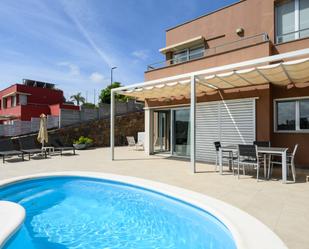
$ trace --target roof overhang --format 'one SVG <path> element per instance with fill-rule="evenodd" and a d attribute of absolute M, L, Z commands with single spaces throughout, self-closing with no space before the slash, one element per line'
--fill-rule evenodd
<path fill-rule="evenodd" d="M 219 90 L 235 89 L 243 87 L 257 86 L 269 83 L 281 86 L 287 86 L 293 84 L 304 83 L 309 82 L 309 49 L 299 50 L 282 54 L 270 56 L 242 62 L 206 69 L 198 71 L 155 80 L 113 89 L 112 91 L 133 97 L 139 100 L 169 98 L 190 97 L 190 83 L 193 76 L 195 78 L 196 90 L 197 95 L 211 94 Z M 285 61 L 278 63 L 273 62 Z"/>
<path fill-rule="evenodd" d="M 21 92 L 16 91 L 9 93 L 1 97 L 4 98 L 17 95 L 17 94 L 20 95 L 32 95 L 29 93 Z"/>
<path fill-rule="evenodd" d="M 160 52 L 164 54 L 168 52 L 171 52 L 176 51 L 190 47 L 191 47 L 203 44 L 205 40 L 206 39 L 202 36 L 198 36 L 188 40 L 175 44 L 168 46 L 164 48 L 159 49 L 159 53 Z"/>

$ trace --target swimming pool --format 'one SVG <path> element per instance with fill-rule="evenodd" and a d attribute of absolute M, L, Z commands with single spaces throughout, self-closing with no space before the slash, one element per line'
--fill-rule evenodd
<path fill-rule="evenodd" d="M 51 177 L 28 180 L 8 185 L 0 188 L 0 199 L 18 203 L 26 209 L 26 219 L 20 230 L 6 243 L 4 249 L 17 249 L 21 248 L 34 249 L 78 249 L 82 248 L 129 249 L 163 248 L 192 249 L 236 249 L 236 244 L 231 232 L 218 218 L 202 209 L 193 205 L 173 197 L 151 190 L 112 180 L 73 176 Z"/>

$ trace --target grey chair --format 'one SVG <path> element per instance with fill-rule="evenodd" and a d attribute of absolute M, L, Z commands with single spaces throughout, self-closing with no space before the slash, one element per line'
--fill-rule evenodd
<path fill-rule="evenodd" d="M 30 160 L 32 155 L 39 154 L 44 155 L 45 158 L 47 158 L 47 153 L 46 151 L 42 151 L 42 149 L 35 143 L 34 138 L 35 137 L 23 137 L 18 139 L 20 147 L 20 149 L 23 153 L 28 155 Z"/>
<path fill-rule="evenodd" d="M 293 149 L 292 153 L 287 152 L 287 165 L 288 173 L 290 168 L 292 172 L 293 182 L 297 181 L 296 180 L 296 176 L 295 163 L 295 157 L 297 150 L 299 146 L 300 145 L 296 144 Z M 278 164 L 281 165 L 282 163 L 282 161 L 278 160 L 272 160 L 274 161 L 270 161 L 270 165 L 268 173 L 268 176 L 269 178 L 272 172 L 273 166 L 274 164 Z"/>
<path fill-rule="evenodd" d="M 3 159 L 3 163 L 5 163 L 5 159 L 8 157 L 15 156 L 21 156 L 21 157 L 24 162 L 24 153 L 21 151 L 15 149 L 13 143 L 11 139 L 6 139 L 4 140 L 0 140 L 0 155 Z"/>
<path fill-rule="evenodd" d="M 54 151 L 56 151 L 60 152 L 61 157 L 65 151 L 72 151 L 73 155 L 76 155 L 76 152 L 74 146 L 71 144 L 65 144 L 61 139 L 59 136 L 51 136 L 50 139 L 49 145 L 53 147 L 54 147 Z"/>
<path fill-rule="evenodd" d="M 254 140 L 253 145 L 255 145 L 259 147 L 270 147 L 271 144 L 270 141 L 255 141 Z"/>
<path fill-rule="evenodd" d="M 257 182 L 259 179 L 259 169 L 260 167 L 258 154 L 257 147 L 256 145 L 238 145 L 238 159 L 237 164 L 238 162 L 238 169 L 237 167 L 238 173 L 238 180 L 239 178 L 240 165 L 242 165 L 243 170 L 243 174 L 245 174 L 245 166 L 250 167 L 255 167 L 257 171 Z"/>
<path fill-rule="evenodd" d="M 260 154 L 258 155 L 260 160 L 260 163 L 263 163 L 264 167 L 264 175 L 265 173 L 264 177 L 266 178 L 267 172 L 267 166 L 269 171 L 271 158 L 272 156 L 270 155 L 258 153 Z M 270 147 L 271 145 L 270 141 L 255 141 L 254 140 L 253 145 L 255 145 L 259 147 Z M 265 160 L 263 159 L 266 159 L 266 163 L 265 165 Z"/>
<path fill-rule="evenodd" d="M 224 155 L 223 153 L 222 158 L 223 159 L 227 159 L 229 164 L 230 170 L 231 168 L 234 175 L 234 161 L 237 160 L 238 157 L 233 155 L 233 153 L 231 152 L 229 152 L 228 155 Z M 219 150 L 221 147 L 221 142 L 219 141 L 218 141 L 214 142 L 214 143 L 216 154 L 216 158 L 215 171 L 217 171 L 219 159 Z"/>

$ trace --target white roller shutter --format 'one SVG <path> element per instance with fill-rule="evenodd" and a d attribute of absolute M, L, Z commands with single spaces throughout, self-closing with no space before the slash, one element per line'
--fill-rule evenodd
<path fill-rule="evenodd" d="M 255 139 L 255 99 L 240 99 L 238 100 L 234 100 L 202 103 L 197 105 L 196 115 L 196 150 L 197 160 L 208 162 L 215 162 L 215 154 L 214 141 L 221 141 L 222 145 L 239 144 L 251 144 Z"/>
<path fill-rule="evenodd" d="M 206 104 L 197 105 L 196 112 L 196 150 L 197 160 L 202 161 L 207 161 L 211 162 L 215 161 L 215 153 L 213 141 L 217 141 L 220 135 L 220 131 L 218 128 L 219 120 L 219 105 L 216 101 L 215 103 L 210 102 Z"/>

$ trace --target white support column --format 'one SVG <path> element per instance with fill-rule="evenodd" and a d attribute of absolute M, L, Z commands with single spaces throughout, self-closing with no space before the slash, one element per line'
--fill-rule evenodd
<path fill-rule="evenodd" d="M 110 142 L 111 156 L 111 160 L 114 160 L 114 143 L 115 145 L 114 138 L 115 133 L 114 135 L 115 116 L 115 93 L 112 89 L 111 91 L 111 102 L 110 119 Z"/>
<path fill-rule="evenodd" d="M 190 113 L 190 159 L 192 171 L 194 174 L 196 171 L 196 91 L 195 76 L 191 76 L 191 94 Z"/>
<path fill-rule="evenodd" d="M 145 114 L 145 130 L 144 147 L 145 153 L 150 156 L 153 152 L 153 131 L 153 111 L 145 108 L 144 112 Z"/>

